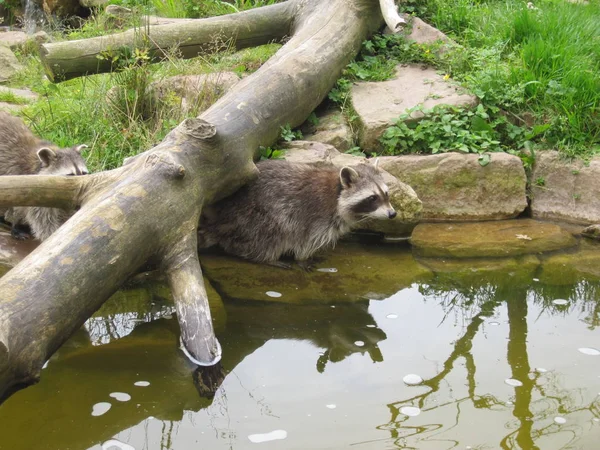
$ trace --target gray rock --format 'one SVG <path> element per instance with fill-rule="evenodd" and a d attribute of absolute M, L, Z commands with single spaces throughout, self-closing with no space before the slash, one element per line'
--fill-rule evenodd
<path fill-rule="evenodd" d="M 129 8 L 117 5 L 108 5 L 105 10 L 105 13 L 112 16 L 119 18 L 124 18 L 129 17 L 133 15 L 133 11 Z"/>
<path fill-rule="evenodd" d="M 434 155 L 413 155 L 384 157 L 380 157 L 380 167 L 413 188 L 423 203 L 423 219 L 439 221 L 460 221 L 493 220 L 514 218 L 524 211 L 527 205 L 526 192 L 526 174 L 519 158 L 505 153 L 491 153 L 491 162 L 483 168 L 478 162 L 478 155 L 473 154 L 446 153 Z"/>
<path fill-rule="evenodd" d="M 84 7 L 89 8 L 95 8 L 102 7 L 107 4 L 110 0 L 79 0 L 79 4 Z"/>
<path fill-rule="evenodd" d="M 21 70 L 24 68 L 18 61 L 16 57 L 8 46 L 0 45 L 0 82 L 4 82 Z"/>
<path fill-rule="evenodd" d="M 331 145 L 343 152 L 349 149 L 353 146 L 353 137 L 352 132 L 343 115 L 340 110 L 329 110 L 321 115 L 317 115 L 318 119 L 318 123 L 313 126 L 303 126 L 304 132 L 304 139 L 311 141 L 316 141 Z"/>
<path fill-rule="evenodd" d="M 3 111 L 11 113 L 15 113 L 21 110 L 26 106 L 24 105 L 15 104 L 4 102 L 0 102 L 0 111 Z"/>
<path fill-rule="evenodd" d="M 192 111 L 195 113 L 200 113 L 211 105 L 219 98 L 241 80 L 234 72 L 221 72 L 198 75 L 183 75 L 171 77 L 151 84 L 149 88 L 149 95 L 159 106 L 164 105 L 169 105 L 174 106 L 172 102 L 179 102 L 178 106 L 185 112 Z"/>
<path fill-rule="evenodd" d="M 387 235 L 402 236 L 409 235 L 420 219 L 422 210 L 422 204 L 414 190 L 408 185 L 400 181 L 389 173 L 383 170 L 383 177 L 390 190 L 390 202 L 398 214 L 394 220 L 375 220 L 362 224 L 360 229 L 382 233 Z M 340 168 L 347 165 L 354 165 L 366 162 L 364 158 L 341 153 L 332 146 L 323 143 L 303 141 L 294 141 L 286 145 L 286 152 L 284 158 L 289 161 L 307 163 L 319 165 L 332 164 Z"/>
<path fill-rule="evenodd" d="M 413 64 L 404 66 L 397 66 L 395 79 L 379 82 L 363 82 L 354 84 L 351 90 L 352 105 L 358 116 L 360 140 L 360 147 L 367 151 L 376 151 L 382 148 L 379 139 L 385 130 L 395 123 L 398 117 L 409 109 L 421 105 L 426 109 L 430 109 L 437 105 L 472 106 L 476 105 L 477 101 L 475 96 L 464 93 L 462 89 L 448 82 L 433 68 Z M 417 119 L 424 116 L 419 112 L 415 112 L 412 119 Z"/>
<path fill-rule="evenodd" d="M 34 34 L 28 34 L 24 32 L 20 31 L 7 31 L 9 32 L 0 33 L 0 45 L 8 46 L 11 50 L 15 50 L 20 48 L 30 42 L 34 41 L 39 44 L 40 43 L 48 42 L 50 40 L 50 36 L 44 31 L 39 31 Z"/>
<path fill-rule="evenodd" d="M 582 233 L 582 236 L 590 238 L 596 240 L 600 240 L 600 224 L 594 224 L 589 226 L 582 230 L 581 235 Z"/>
<path fill-rule="evenodd" d="M 594 157 L 588 165 L 582 161 L 575 161 L 571 162 L 563 160 L 556 151 L 537 152 L 534 169 L 532 175 L 532 197 L 531 208 L 533 217 L 538 218 L 569 221 L 574 223 L 591 224 L 600 222 L 600 204 L 598 200 L 600 196 L 600 157 Z"/>
<path fill-rule="evenodd" d="M 446 35 L 444 33 L 420 19 L 420 18 L 405 14 L 403 15 L 409 26 L 404 28 L 395 33 L 387 27 L 385 27 L 383 34 L 406 34 L 407 40 L 420 44 L 431 44 L 439 41 L 446 44 L 439 49 L 443 51 L 450 46 L 458 45 Z M 406 30 L 411 30 L 408 34 Z"/>

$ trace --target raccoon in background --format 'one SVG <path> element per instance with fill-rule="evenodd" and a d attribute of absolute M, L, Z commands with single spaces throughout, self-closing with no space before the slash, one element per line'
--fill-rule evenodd
<path fill-rule="evenodd" d="M 40 139 L 34 135 L 20 119 L 4 112 L 0 112 L 0 176 L 7 175 L 86 175 L 88 171 L 84 160 L 81 155 L 81 151 L 87 145 L 79 145 L 71 148 L 61 149 L 49 142 Z M 73 212 L 55 208 L 37 207 L 16 207 L 5 210 L 0 209 L 0 216 L 4 216 L 5 220 L 11 223 L 11 235 L 18 239 L 23 239 L 26 235 L 19 226 L 24 224 L 29 226 L 34 236 L 41 240 L 46 239 L 68 219 Z"/>
<path fill-rule="evenodd" d="M 369 219 L 393 219 L 397 215 L 389 201 L 389 191 L 377 167 L 377 162 L 338 169 L 334 167 L 318 167 L 307 164 L 292 163 L 281 160 L 266 160 L 257 164 L 259 175 L 257 179 L 241 188 L 235 193 L 208 208 L 200 221 L 199 236 L 199 247 L 204 248 L 217 244 L 227 252 L 252 261 L 287 268 L 292 266 L 279 260 L 284 255 L 292 256 L 304 270 L 310 269 L 310 257 L 319 250 L 334 245 L 338 239 L 362 221 Z"/>

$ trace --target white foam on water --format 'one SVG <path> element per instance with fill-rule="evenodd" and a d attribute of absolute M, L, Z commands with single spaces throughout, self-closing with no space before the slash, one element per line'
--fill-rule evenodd
<path fill-rule="evenodd" d="M 91 415 L 94 416 L 100 416 L 104 414 L 109 410 L 110 410 L 112 406 L 111 403 L 105 402 L 100 402 L 93 405 Z"/>
<path fill-rule="evenodd" d="M 547 369 L 539 367 L 537 368 L 535 368 L 534 371 L 540 373 L 546 373 L 547 371 Z"/>
<path fill-rule="evenodd" d="M 334 404 L 329 404 L 325 406 L 330 409 L 335 409 L 337 406 Z"/>
<path fill-rule="evenodd" d="M 400 407 L 400 413 L 411 417 L 415 417 L 419 415 L 420 415 L 421 411 L 420 408 L 410 406 Z"/>
<path fill-rule="evenodd" d="M 496 321 L 493 321 L 489 322 L 489 325 L 492 326 L 499 326 L 500 324 L 500 323 Z"/>
<path fill-rule="evenodd" d="M 112 392 L 114 393 L 110 393 L 109 396 L 121 402 L 125 402 L 131 400 L 131 396 L 129 394 L 121 392 Z"/>
<path fill-rule="evenodd" d="M 335 305 L 331 305 L 330 308 L 336 308 L 336 306 Z"/>
<path fill-rule="evenodd" d="M 368 328 L 374 328 L 377 326 L 374 324 L 369 324 L 365 326 Z"/>
<path fill-rule="evenodd" d="M 116 439 L 111 439 L 101 444 L 103 445 L 102 446 L 102 450 L 111 450 L 115 448 L 121 450 L 134 450 L 136 449 L 132 446 L 128 444 L 122 442 Z"/>
<path fill-rule="evenodd" d="M 567 422 L 567 420 L 563 417 L 562 417 L 559 416 L 554 418 L 554 422 L 558 424 L 563 424 Z"/>
<path fill-rule="evenodd" d="M 524 384 L 520 381 L 515 379 L 508 378 L 510 379 L 505 379 L 505 383 L 508 385 L 515 387 L 518 387 L 523 385 Z"/>
<path fill-rule="evenodd" d="M 416 374 L 408 374 L 403 377 L 403 382 L 408 385 L 418 385 L 422 383 L 423 381 L 422 377 Z"/>
<path fill-rule="evenodd" d="M 275 298 L 283 297 L 282 296 L 282 294 L 278 292 L 274 291 L 267 291 L 265 294 L 270 297 Z"/>
<path fill-rule="evenodd" d="M 272 441 L 276 440 L 287 439 L 287 432 L 284 430 L 275 430 L 269 433 L 257 434 L 248 435 L 248 439 L 253 443 L 260 443 Z"/>
<path fill-rule="evenodd" d="M 365 346 L 365 343 L 362 341 L 355 341 L 354 344 L 359 347 L 361 347 Z"/>
<path fill-rule="evenodd" d="M 568 300 L 562 299 L 556 299 L 552 301 L 553 304 L 558 305 L 567 305 L 569 303 Z"/>
<path fill-rule="evenodd" d="M 150 382 L 146 381 L 138 381 L 134 383 L 135 386 L 142 387 L 146 387 L 150 385 Z"/>
<path fill-rule="evenodd" d="M 537 278 L 533 278 L 533 281 L 538 282 L 539 282 L 539 279 Z"/>
<path fill-rule="evenodd" d="M 583 347 L 585 348 L 579 348 L 578 351 L 586 355 L 591 356 L 599 356 L 600 354 L 600 350 L 599 350 L 595 348 L 589 348 Z"/>
<path fill-rule="evenodd" d="M 319 271 L 317 272 L 332 273 L 336 273 L 339 271 L 335 268 L 320 268 L 315 270 Z"/>
<path fill-rule="evenodd" d="M 396 314 L 388 314 L 386 317 L 386 318 L 391 319 L 397 319 L 398 317 L 398 315 Z"/>

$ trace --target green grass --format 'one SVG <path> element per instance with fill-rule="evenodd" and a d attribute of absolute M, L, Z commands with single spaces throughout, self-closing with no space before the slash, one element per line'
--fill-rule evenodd
<path fill-rule="evenodd" d="M 30 101 L 26 99 L 17 95 L 12 92 L 8 91 L 0 91 L 0 102 L 4 102 L 14 104 L 26 104 Z"/>
<path fill-rule="evenodd" d="M 461 81 L 477 95 L 484 104 L 499 107 L 524 123 L 533 121 L 536 125 L 549 125 L 542 137 L 542 145 L 560 149 L 566 156 L 587 157 L 600 151 L 600 2 L 593 1 L 586 5 L 572 4 L 562 0 L 543 0 L 534 2 L 537 9 L 528 9 L 524 0 L 419 0 L 409 2 L 406 7 L 449 35 L 465 48 L 461 52 L 469 57 L 450 69 L 453 77 Z"/>
<path fill-rule="evenodd" d="M 215 43 L 214 51 L 204 56 L 187 60 L 178 60 L 174 52 L 166 61 L 156 64 L 148 64 L 142 50 L 136 52 L 123 62 L 122 71 L 79 78 L 58 84 L 42 81 L 43 71 L 38 58 L 33 55 L 20 55 L 21 61 L 27 68 L 11 81 L 11 85 L 16 87 L 31 86 L 41 95 L 39 100 L 26 107 L 21 114 L 37 135 L 61 146 L 70 146 L 76 144 L 86 144 L 90 146 L 86 154 L 88 166 L 92 171 L 107 170 L 121 165 L 124 158 L 137 154 L 150 148 L 161 141 L 167 133 L 187 117 L 194 117 L 203 109 L 218 99 L 212 89 L 201 93 L 196 105 L 184 112 L 182 108 L 181 99 L 175 94 L 168 94 L 157 104 L 148 93 L 150 84 L 175 75 L 191 75 L 229 71 L 235 71 L 239 74 L 254 71 L 281 47 L 277 43 L 236 52 L 220 43 Z"/>

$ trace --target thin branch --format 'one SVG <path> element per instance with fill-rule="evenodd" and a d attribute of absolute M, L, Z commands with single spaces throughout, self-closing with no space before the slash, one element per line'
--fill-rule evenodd
<path fill-rule="evenodd" d="M 395 33 L 399 31 L 403 28 L 406 23 L 406 21 L 399 15 L 397 7 L 394 0 L 379 0 L 381 12 L 385 22 L 388 27 Z"/>

